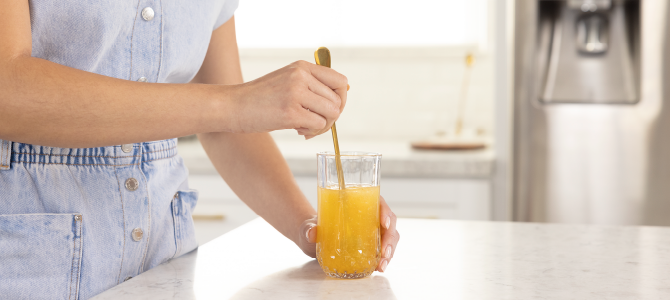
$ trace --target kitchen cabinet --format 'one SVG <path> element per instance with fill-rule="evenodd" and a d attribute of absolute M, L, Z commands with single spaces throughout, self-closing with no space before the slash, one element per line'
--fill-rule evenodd
<path fill-rule="evenodd" d="M 478 179 L 419 178 L 382 178 L 381 185 L 381 194 L 399 217 L 456 219 L 473 220 L 490 220 L 490 184 L 488 180 Z M 244 205 L 234 193 L 218 175 L 191 175 L 190 180 L 190 186 L 200 191 L 200 199 L 195 211 L 198 216 L 217 215 L 227 216 L 242 209 Z M 315 209 L 317 204 L 316 176 L 295 176 L 298 185 Z"/>
<path fill-rule="evenodd" d="M 437 218 L 471 220 L 490 220 L 492 215 L 491 190 L 491 177 L 495 155 L 491 149 L 449 152 L 439 151 L 418 151 L 410 148 L 409 143 L 400 141 L 347 141 L 341 142 L 344 148 L 354 150 L 376 151 L 383 154 L 381 172 L 381 193 L 399 217 Z M 197 215 L 210 215 L 215 214 L 228 216 L 238 211 L 248 210 L 234 193 L 219 177 L 198 142 L 179 143 L 179 151 L 191 173 L 190 180 L 191 187 L 200 190 L 200 199 L 195 211 Z M 314 141 L 277 140 L 278 147 L 286 159 L 298 185 L 311 202 L 316 208 L 316 153 L 333 147 L 327 136 Z"/>

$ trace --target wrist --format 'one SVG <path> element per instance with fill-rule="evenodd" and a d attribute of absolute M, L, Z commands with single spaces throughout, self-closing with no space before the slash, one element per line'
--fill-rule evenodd
<path fill-rule="evenodd" d="M 226 85 L 204 84 L 202 86 L 205 92 L 202 103 L 199 109 L 200 113 L 195 115 L 201 121 L 202 132 L 235 132 L 238 123 L 235 105 L 234 106 L 238 86 L 234 85 Z"/>

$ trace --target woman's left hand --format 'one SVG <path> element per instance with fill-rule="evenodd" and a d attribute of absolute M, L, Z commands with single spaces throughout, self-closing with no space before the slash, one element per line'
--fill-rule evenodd
<path fill-rule="evenodd" d="M 382 238 L 381 239 L 381 257 L 376 270 L 382 272 L 384 272 L 388 264 L 392 259 L 398 243 L 400 236 L 396 228 L 396 223 L 397 217 L 391 210 L 384 198 L 380 196 L 380 225 Z M 300 232 L 297 245 L 302 249 L 304 253 L 311 257 L 316 257 L 316 245 L 315 245 L 317 238 L 317 217 L 315 216 L 304 221 L 299 228 Z"/>
<path fill-rule="evenodd" d="M 380 196 L 380 212 L 381 232 L 382 236 L 381 243 L 382 246 L 381 251 L 381 258 L 376 271 L 384 272 L 388 264 L 392 259 L 400 237 L 399 233 L 396 228 L 397 217 L 391 210 L 384 198 Z"/>

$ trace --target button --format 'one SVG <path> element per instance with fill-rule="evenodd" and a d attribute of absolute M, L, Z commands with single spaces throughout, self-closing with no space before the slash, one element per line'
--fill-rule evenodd
<path fill-rule="evenodd" d="M 82 220 L 82 216 L 80 215 L 75 215 L 75 217 L 74 217 L 76 221 L 81 221 Z"/>
<path fill-rule="evenodd" d="M 140 241 L 142 239 L 143 233 L 142 229 L 138 228 L 136 228 L 132 230 L 132 237 L 134 241 Z"/>
<path fill-rule="evenodd" d="M 122 151 L 125 153 L 131 152 L 133 149 L 133 144 L 123 144 L 121 147 Z"/>
<path fill-rule="evenodd" d="M 147 78 L 145 77 L 141 77 L 136 81 L 141 82 L 147 82 Z"/>
<path fill-rule="evenodd" d="M 154 17 L 154 11 L 152 8 L 148 7 L 147 7 L 143 9 L 141 13 L 144 20 L 149 21 L 151 21 Z"/>
<path fill-rule="evenodd" d="M 130 191 L 135 191 L 139 187 L 139 183 L 138 182 L 135 178 L 128 178 L 125 183 L 125 187 Z"/>
<path fill-rule="evenodd" d="M 131 276 L 129 276 L 125 278 L 124 281 L 124 282 L 129 280 L 130 279 L 134 278 Z"/>

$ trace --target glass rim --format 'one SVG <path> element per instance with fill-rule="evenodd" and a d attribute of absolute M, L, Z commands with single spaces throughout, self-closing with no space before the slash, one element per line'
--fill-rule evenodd
<path fill-rule="evenodd" d="M 371 152 L 363 151 L 340 151 L 340 156 L 343 157 L 380 157 L 383 155 L 380 153 Z M 335 156 L 335 152 L 333 151 L 323 151 L 317 153 L 317 156 Z"/>

